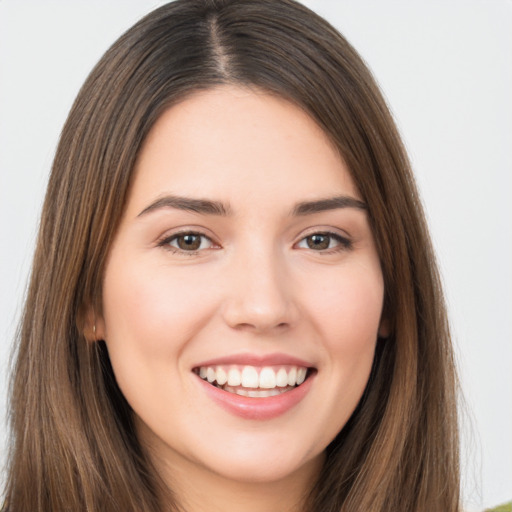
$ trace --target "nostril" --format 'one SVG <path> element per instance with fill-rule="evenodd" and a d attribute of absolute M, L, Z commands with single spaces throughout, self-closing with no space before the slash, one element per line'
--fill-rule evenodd
<path fill-rule="evenodd" d="M 275 261 L 270 261 L 266 264 L 260 263 L 242 267 L 237 275 L 233 277 L 233 286 L 229 288 L 224 299 L 222 314 L 226 322 L 229 326 L 238 330 L 266 331 L 277 330 L 281 331 L 296 324 L 298 317 L 298 307 L 289 287 L 289 282 L 280 277 L 273 268 Z"/>
<path fill-rule="evenodd" d="M 232 328 L 238 331 L 268 331 L 277 330 L 282 331 L 289 328 L 290 324 L 286 322 L 281 322 L 274 326 L 270 323 L 256 322 L 252 323 L 244 322 L 232 325 Z"/>

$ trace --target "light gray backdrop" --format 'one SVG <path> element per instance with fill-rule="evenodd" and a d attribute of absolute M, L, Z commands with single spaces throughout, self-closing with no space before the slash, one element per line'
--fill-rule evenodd
<path fill-rule="evenodd" d="M 418 0 L 304 0 L 307 5 L 323 15 L 347 36 L 372 68 L 390 104 L 407 145 L 425 203 L 445 283 L 468 412 L 464 415 L 463 466 L 465 502 L 469 511 L 512 498 L 512 44 L 512 2 L 508 0 L 455 0 L 422 2 Z M 70 105 L 86 75 L 111 42 L 142 15 L 164 2 L 153 0 L 0 0 L 0 439 L 0 464 L 5 463 L 5 404 L 8 355 L 26 283 L 41 202 L 58 135 Z"/>

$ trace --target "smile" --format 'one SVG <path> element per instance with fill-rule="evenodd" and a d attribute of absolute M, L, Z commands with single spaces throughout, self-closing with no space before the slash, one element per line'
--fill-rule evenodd
<path fill-rule="evenodd" d="M 301 385 L 307 378 L 311 372 L 307 367 L 290 365 L 272 366 L 265 366 L 261 367 L 246 365 L 242 367 L 234 365 L 217 365 L 213 366 L 201 366 L 193 370 L 199 377 L 213 386 L 227 392 L 246 397 L 255 398 L 265 398 L 279 395 L 292 390 Z"/>

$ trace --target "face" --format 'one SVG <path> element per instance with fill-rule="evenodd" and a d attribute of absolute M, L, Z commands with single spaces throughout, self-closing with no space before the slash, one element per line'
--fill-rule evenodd
<path fill-rule="evenodd" d="M 97 321 L 97 336 L 105 339 L 118 385 L 134 411 L 140 439 L 169 468 L 190 468 L 230 480 L 266 482 L 318 468 L 326 447 L 346 423 L 360 399 L 368 379 L 381 322 L 383 283 L 380 265 L 363 203 L 344 163 L 322 130 L 302 111 L 286 101 L 264 93 L 226 86 L 193 95 L 164 113 L 153 128 L 140 153 L 127 205 L 107 262 L 103 286 L 103 311 Z"/>

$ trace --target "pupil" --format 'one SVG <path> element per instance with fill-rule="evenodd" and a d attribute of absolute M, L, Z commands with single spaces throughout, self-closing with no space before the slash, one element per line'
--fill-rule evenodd
<path fill-rule="evenodd" d="M 308 246 L 313 249 L 327 249 L 329 245 L 329 237 L 326 235 L 322 235 L 316 234 L 318 235 L 313 235 L 309 237 L 308 238 Z"/>
<path fill-rule="evenodd" d="M 181 249 L 190 250 L 195 250 L 199 248 L 201 241 L 200 237 L 197 235 L 184 235 L 178 238 L 178 244 Z"/>

